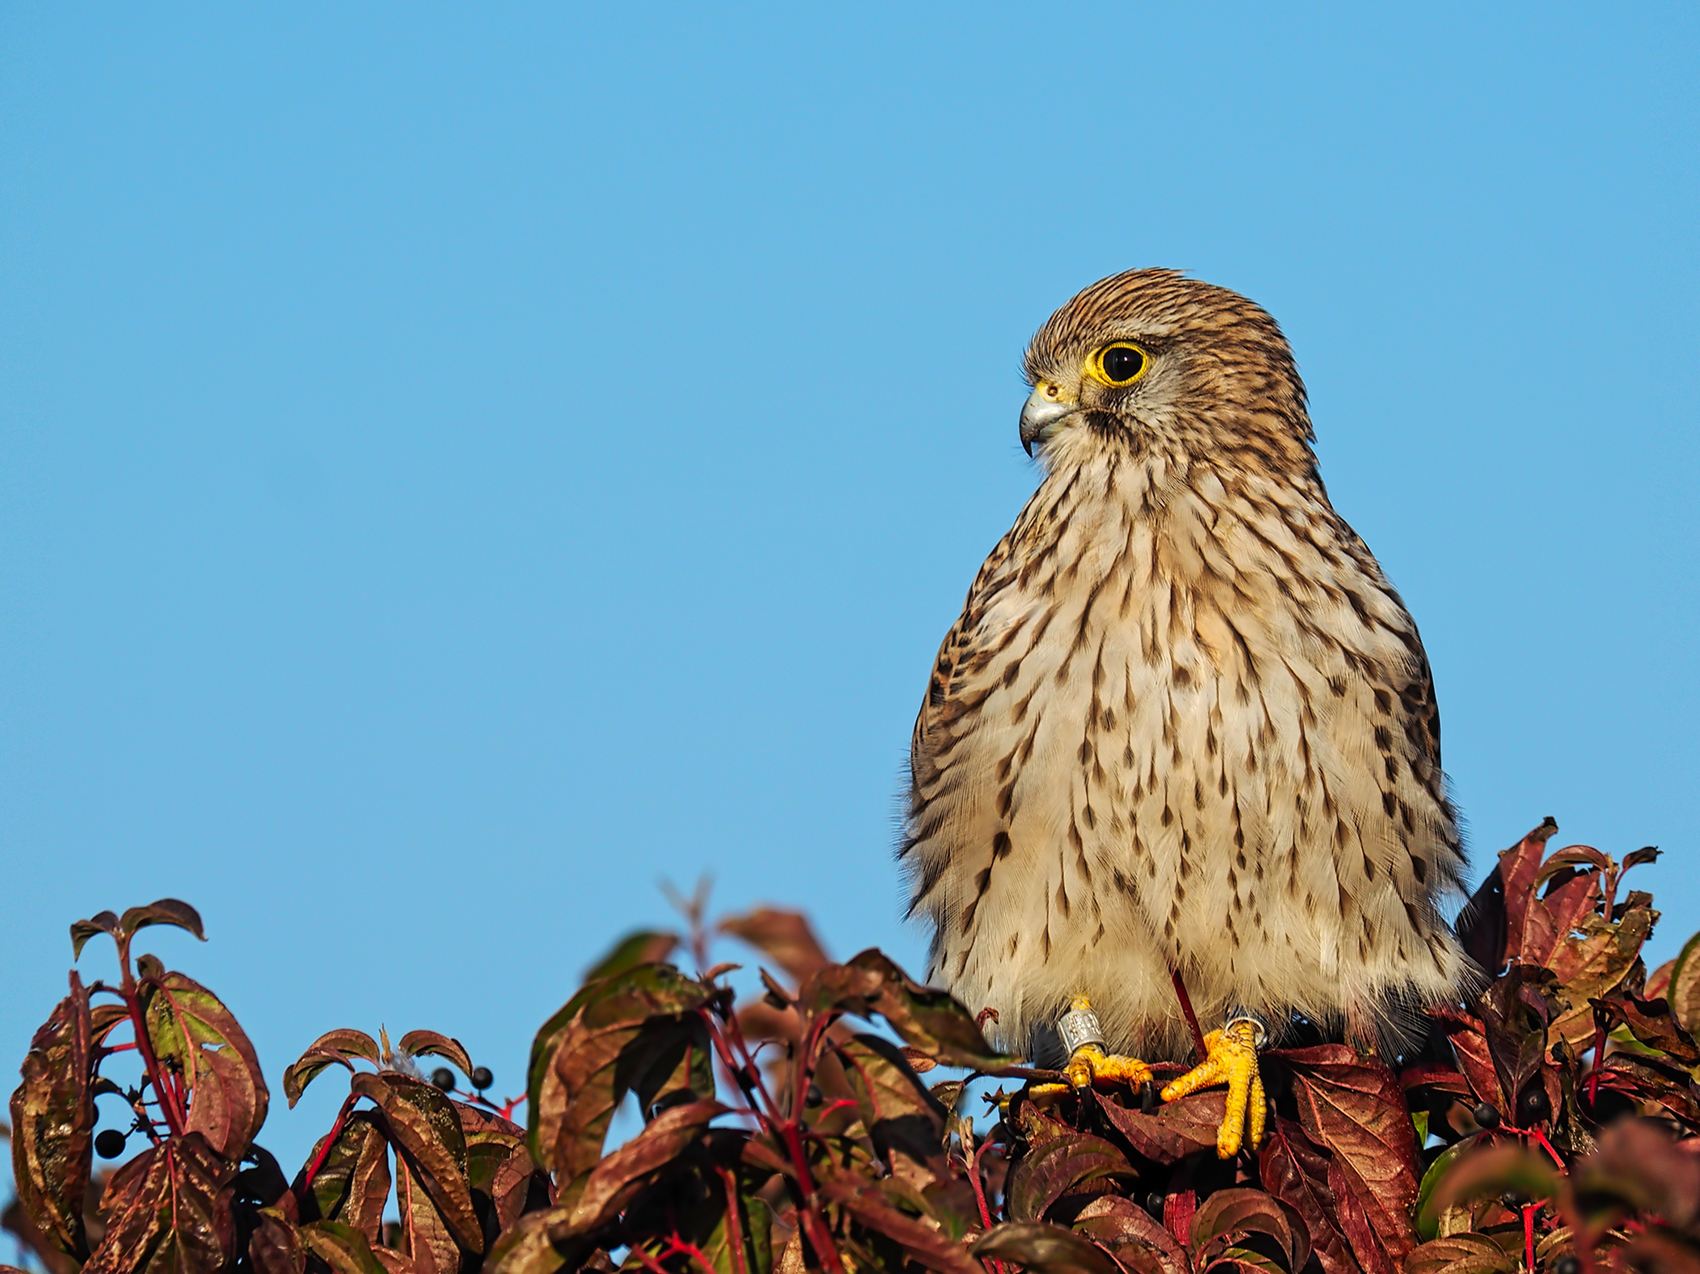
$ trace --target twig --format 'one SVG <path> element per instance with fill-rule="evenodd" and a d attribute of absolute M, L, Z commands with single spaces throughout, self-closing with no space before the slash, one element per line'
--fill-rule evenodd
<path fill-rule="evenodd" d="M 1202 1064 L 1207 1054 L 1204 1037 L 1179 971 L 1171 965 L 1170 970 L 1173 986 L 1192 1036 L 1195 1049 L 1195 1059 Z"/>

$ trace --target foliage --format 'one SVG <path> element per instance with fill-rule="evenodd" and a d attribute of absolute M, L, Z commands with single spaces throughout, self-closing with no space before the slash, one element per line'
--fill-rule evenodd
<path fill-rule="evenodd" d="M 347 1075 L 347 1100 L 292 1182 L 256 1142 L 270 1099 L 254 1053 L 235 1018 L 209 990 L 130 947 L 140 929 L 164 923 L 202 934 L 195 910 L 171 899 L 75 924 L 74 949 L 103 934 L 117 944 L 118 986 L 78 979 L 35 1036 L 10 1105 L 18 1198 L 6 1222 L 54 1272 L 251 1271 L 255 1274 L 630 1271 L 651 1274 L 802 1274 L 803 1270 L 1066 1274 L 1498 1274 L 1522 1267 L 1571 1274 L 1628 1268 L 1700 1274 L 1700 1046 L 1700 938 L 1649 977 L 1638 954 L 1657 917 L 1645 892 L 1618 893 L 1624 871 L 1657 855 L 1639 850 L 1619 864 L 1590 847 L 1545 854 L 1551 820 L 1502 855 L 1459 927 L 1486 978 L 1479 996 L 1433 1011 L 1422 1046 L 1395 1060 L 1322 1039 L 1301 1022 L 1262 1057 L 1272 1111 L 1262 1148 L 1224 1163 L 1214 1153 L 1224 1096 L 1211 1090 L 1160 1106 L 1151 1091 L 1044 1089 L 1062 1077 L 996 1055 L 969 1010 L 916 982 L 876 950 L 832 964 L 801 917 L 768 909 L 705 928 L 701 895 L 686 905 L 692 934 L 638 933 L 621 943 L 535 1036 L 524 1095 L 497 1106 L 440 1067 L 427 1079 L 415 1058 L 443 1059 L 481 1090 L 491 1081 L 457 1040 L 423 1030 L 390 1043 L 347 1028 L 320 1036 L 283 1076 L 289 1104 L 326 1075 Z M 141 1150 L 103 1181 L 92 1179 L 96 1097 L 125 1102 Z M 737 1005 L 723 965 L 704 969 L 714 936 L 748 943 L 773 963 L 759 1000 Z M 629 1101 L 643 1115 L 642 1131 L 610 1153 L 605 1145 L 616 1110 Z M 108 1058 L 135 1049 L 144 1079 L 126 1091 L 101 1073 Z M 668 962 L 683 945 L 695 958 L 696 976 Z"/>

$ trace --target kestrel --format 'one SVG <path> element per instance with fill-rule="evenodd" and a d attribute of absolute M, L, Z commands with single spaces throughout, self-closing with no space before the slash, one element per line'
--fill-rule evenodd
<path fill-rule="evenodd" d="M 1332 507 L 1319 474 L 1305 392 L 1286 338 L 1265 310 L 1235 293 L 1162 269 L 1119 273 L 1082 291 L 1047 321 L 1028 346 L 1020 439 L 1045 470 L 1038 489 L 981 568 L 941 649 L 913 733 L 903 859 L 913 885 L 911 912 L 932 922 L 931 976 L 969 1006 L 996 1009 L 1000 1043 L 1031 1056 L 1065 1058 L 1073 1082 L 1150 1078 L 1142 1059 L 1184 1060 L 1193 1048 L 1181 1003 L 1212 1025 L 1203 1065 L 1163 1091 L 1164 1100 L 1224 1079 L 1231 1090 L 1218 1150 L 1226 1157 L 1260 1136 L 1263 1112 L 1254 1048 L 1297 1016 L 1363 1038 L 1395 1036 L 1416 1010 L 1453 998 L 1472 973 L 1440 905 L 1461 892 L 1465 858 L 1440 763 L 1439 720 L 1428 661 L 1413 620 L 1366 545 Z"/>

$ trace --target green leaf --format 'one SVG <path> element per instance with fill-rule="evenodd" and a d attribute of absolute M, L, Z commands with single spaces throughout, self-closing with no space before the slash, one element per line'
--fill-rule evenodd
<path fill-rule="evenodd" d="M 95 1114 L 91 1087 L 91 1018 L 88 995 L 74 971 L 70 977 L 71 991 L 35 1034 L 22 1067 L 22 1082 L 10 1098 L 12 1156 L 18 1201 L 33 1223 L 58 1249 L 80 1260 L 89 1254 L 84 1228 L 84 1205 L 92 1161 L 92 1142 Z"/>
<path fill-rule="evenodd" d="M 1439 1237 L 1439 1224 L 1442 1210 L 1434 1200 L 1435 1192 L 1440 1182 L 1462 1157 L 1476 1147 L 1477 1139 L 1475 1135 L 1465 1138 L 1447 1148 L 1431 1163 L 1421 1179 L 1416 1210 L 1416 1226 L 1419 1238 L 1426 1242 Z"/>
<path fill-rule="evenodd" d="M 1011 1222 L 994 1227 L 978 1240 L 970 1250 L 975 1257 L 1018 1263 L 1039 1274 L 1120 1274 L 1117 1263 L 1098 1246 L 1086 1238 L 1058 1226 L 1040 1222 Z"/>

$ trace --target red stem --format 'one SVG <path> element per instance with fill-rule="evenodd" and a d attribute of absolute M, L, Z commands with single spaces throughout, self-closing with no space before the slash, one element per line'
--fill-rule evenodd
<path fill-rule="evenodd" d="M 135 1037 L 135 1043 L 142 1059 L 149 1084 L 153 1087 L 168 1128 L 173 1136 L 181 1136 L 187 1124 L 178 1095 L 160 1066 L 153 1050 L 147 1028 L 137 985 L 130 968 L 128 943 L 126 939 L 120 945 L 122 980 L 121 994 L 128 1010 Z"/>
<path fill-rule="evenodd" d="M 1204 1062 L 1207 1052 L 1204 1041 L 1204 1035 L 1201 1030 L 1179 971 L 1171 965 L 1170 969 L 1173 986 L 1193 1038 L 1197 1061 Z"/>
<path fill-rule="evenodd" d="M 304 1173 L 303 1191 L 309 1191 L 317 1174 L 335 1143 L 355 1103 L 358 1099 L 358 1094 L 350 1093 L 343 1103 L 329 1132 L 322 1143 L 318 1152 Z"/>
<path fill-rule="evenodd" d="M 1534 1244 L 1534 1219 L 1538 1204 L 1525 1204 L 1522 1210 L 1526 1263 L 1526 1269 L 1532 1273 L 1535 1269 Z"/>
<path fill-rule="evenodd" d="M 989 1232 L 994 1226 L 984 1189 L 982 1159 L 993 1144 L 989 1137 L 983 1141 L 973 1158 L 971 1180 L 983 1227 Z M 992 1258 L 990 1262 L 994 1274 L 1005 1274 L 1005 1268 L 1002 1262 Z"/>

